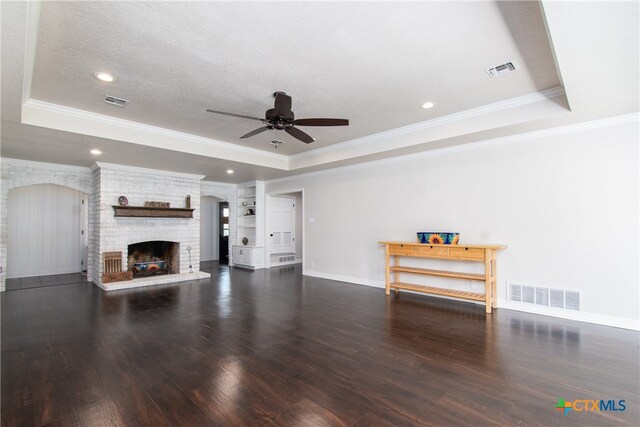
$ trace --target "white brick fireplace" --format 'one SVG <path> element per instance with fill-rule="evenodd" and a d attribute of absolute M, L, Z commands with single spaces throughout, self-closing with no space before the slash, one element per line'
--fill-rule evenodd
<path fill-rule="evenodd" d="M 112 290 L 207 278 L 210 274 L 199 271 L 200 249 L 200 194 L 202 175 L 185 174 L 111 164 L 99 162 L 91 168 L 93 177 L 93 196 L 89 210 L 89 268 L 90 280 L 105 290 Z M 177 274 L 157 275 L 125 281 L 103 283 L 103 253 L 122 251 L 122 271 L 127 271 L 127 257 L 129 244 L 152 241 L 176 242 L 179 253 L 174 258 L 178 260 L 179 266 Z M 126 196 L 129 206 L 143 206 L 146 201 L 169 202 L 172 208 L 185 208 L 187 196 L 190 196 L 190 207 L 194 209 L 192 218 L 179 218 L 115 217 L 113 206 L 118 205 L 119 196 Z"/>

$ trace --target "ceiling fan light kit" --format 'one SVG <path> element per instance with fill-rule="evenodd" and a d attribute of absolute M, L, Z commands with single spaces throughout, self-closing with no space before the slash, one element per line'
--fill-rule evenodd
<path fill-rule="evenodd" d="M 348 126 L 350 122 L 346 119 L 326 118 L 309 118 L 296 120 L 292 109 L 292 98 L 284 92 L 279 91 L 274 93 L 274 107 L 266 111 L 264 119 L 243 115 L 207 109 L 208 112 L 246 119 L 257 120 L 263 122 L 265 126 L 256 129 L 240 137 L 242 139 L 250 138 L 267 130 L 283 130 L 293 137 L 307 144 L 315 141 L 314 138 L 295 126 Z M 277 147 L 277 144 L 271 143 Z"/>

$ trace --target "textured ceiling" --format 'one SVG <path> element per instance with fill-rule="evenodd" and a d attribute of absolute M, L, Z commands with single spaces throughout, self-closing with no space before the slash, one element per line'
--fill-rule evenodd
<path fill-rule="evenodd" d="M 206 175 L 207 180 L 236 183 L 257 179 L 268 179 L 491 139 L 631 113 L 639 111 L 639 2 L 566 2 L 544 1 L 541 10 L 539 2 L 304 3 L 156 2 L 42 2 L 39 25 L 30 24 L 27 8 L 37 3 L 1 2 L 1 156 L 6 157 L 89 167 L 96 159 L 87 152 L 92 148 L 101 148 L 100 161 Z M 29 98 L 215 139 L 267 151 L 241 150 L 234 156 L 223 157 L 214 145 L 204 153 L 188 152 L 182 143 L 162 147 L 124 139 L 25 119 Z M 378 132 L 437 118 L 446 119 L 475 106 L 486 112 L 488 104 L 559 85 L 559 72 L 567 96 L 549 100 L 559 105 L 558 114 L 525 116 L 513 121 L 513 109 L 494 112 L 493 122 L 467 132 L 467 118 L 448 123 L 452 133 L 428 127 L 408 146 L 394 136 L 357 145 L 338 143 Z M 282 89 L 292 95 L 296 116 L 340 116 L 352 119 L 350 128 L 304 128 L 319 139 L 309 146 L 292 140 L 285 134 L 277 134 L 288 143 L 276 151 L 268 145 L 271 135 L 241 141 L 237 137 L 253 129 L 254 122 L 204 113 L 209 108 L 260 116 L 272 103 L 271 92 Z M 508 60 L 517 61 L 519 71 L 497 79 L 488 78 L 483 69 Z M 256 161 L 256 151 L 262 155 L 289 154 L 290 170 L 274 168 Z M 106 93 L 130 99 L 132 104 L 121 110 L 101 102 Z M 92 78 L 95 70 L 112 71 L 119 80 L 109 86 Z M 37 36 L 34 66 L 29 62 L 31 33 Z M 427 99 L 438 104 L 432 111 L 418 108 Z M 373 152 L 369 148 L 377 144 L 384 147 Z M 232 176 L 225 173 L 228 167 L 237 171 Z"/>
<path fill-rule="evenodd" d="M 276 151 L 287 155 L 314 149 L 557 86 L 559 82 L 537 2 L 498 3 L 490 2 L 291 2 L 281 3 L 261 2 L 43 2 L 41 12 L 31 97 L 39 100 L 260 149 L 274 151 L 269 141 L 276 138 L 287 142 Z M 205 113 L 207 108 L 260 117 L 273 105 L 272 92 L 281 90 L 291 94 L 296 117 L 339 117 L 351 119 L 349 128 L 303 128 L 318 140 L 310 146 L 296 141 L 282 131 L 271 131 L 244 141 L 238 137 L 260 126 L 259 122 Z M 512 60 L 522 68 L 517 72 L 499 79 L 490 79 L 483 69 Z M 111 106 L 101 101 L 106 93 L 132 101 L 125 109 Z M 107 71 L 118 77 L 116 83 L 104 84 L 91 77 L 95 71 Z M 437 103 L 434 109 L 424 110 L 419 107 L 425 100 Z"/>

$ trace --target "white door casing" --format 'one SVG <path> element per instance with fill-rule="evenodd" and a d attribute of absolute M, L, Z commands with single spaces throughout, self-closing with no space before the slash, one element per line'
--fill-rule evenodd
<path fill-rule="evenodd" d="M 288 196 L 277 196 L 273 195 L 268 197 L 268 211 L 269 224 L 267 224 L 267 238 L 269 255 L 284 253 L 295 253 L 295 198 Z"/>

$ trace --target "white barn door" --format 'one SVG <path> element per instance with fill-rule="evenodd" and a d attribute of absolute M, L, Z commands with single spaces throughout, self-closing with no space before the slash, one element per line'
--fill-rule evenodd
<path fill-rule="evenodd" d="M 295 197 L 283 196 L 269 196 L 268 214 L 269 222 L 267 226 L 269 254 L 295 253 L 295 209 L 294 205 L 295 201 Z"/>
<path fill-rule="evenodd" d="M 10 190 L 8 196 L 8 236 L 7 277 L 11 278 L 79 272 L 86 268 L 86 216 L 87 200 L 83 193 L 66 187 L 46 184 L 23 187 Z"/>

